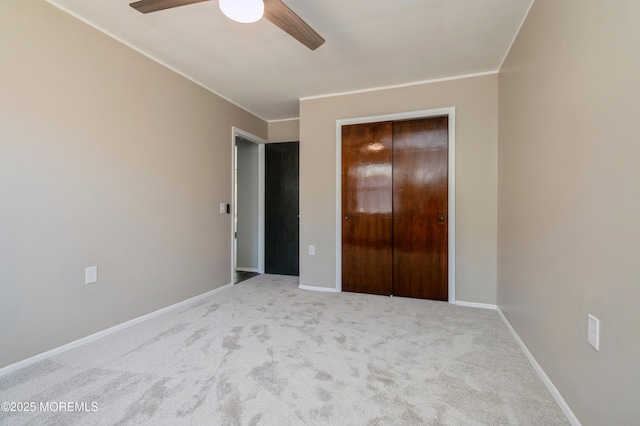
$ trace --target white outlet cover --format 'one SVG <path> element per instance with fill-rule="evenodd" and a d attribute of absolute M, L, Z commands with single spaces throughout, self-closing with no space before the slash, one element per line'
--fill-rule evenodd
<path fill-rule="evenodd" d="M 309 255 L 313 255 L 317 254 L 315 252 L 315 245 L 309 245 Z"/>
<path fill-rule="evenodd" d="M 226 203 L 220 203 L 219 206 L 219 213 L 221 213 L 221 214 L 226 212 Z"/>
<path fill-rule="evenodd" d="M 594 316 L 588 313 L 588 343 L 592 346 L 597 350 L 599 350 L 599 320 Z"/>
<path fill-rule="evenodd" d="M 97 266 L 90 266 L 92 267 L 87 267 L 85 270 L 85 284 L 92 284 L 97 282 L 98 281 L 98 277 Z"/>

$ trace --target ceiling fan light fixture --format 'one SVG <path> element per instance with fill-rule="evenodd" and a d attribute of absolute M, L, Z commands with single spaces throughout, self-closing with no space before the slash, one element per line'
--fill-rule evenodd
<path fill-rule="evenodd" d="M 237 22 L 244 23 L 252 23 L 261 19 L 264 14 L 264 4 L 263 0 L 219 0 L 219 6 L 224 15 Z"/>

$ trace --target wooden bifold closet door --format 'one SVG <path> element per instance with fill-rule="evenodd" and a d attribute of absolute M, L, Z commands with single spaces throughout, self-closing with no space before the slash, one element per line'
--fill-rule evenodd
<path fill-rule="evenodd" d="M 448 300 L 448 117 L 434 117 L 422 119 L 350 125 L 342 127 L 342 287 L 344 291 L 443 300 Z"/>
<path fill-rule="evenodd" d="M 385 295 L 391 294 L 392 288 L 392 144 L 392 122 L 344 126 L 342 130 L 342 288 L 346 291 Z"/>

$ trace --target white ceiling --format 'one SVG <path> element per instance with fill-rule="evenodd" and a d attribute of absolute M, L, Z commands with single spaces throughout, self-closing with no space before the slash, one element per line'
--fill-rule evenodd
<path fill-rule="evenodd" d="M 298 100 L 302 98 L 497 71 L 534 0 L 283 0 L 286 4 L 325 38 L 326 43 L 315 51 L 311 51 L 265 19 L 253 24 L 237 24 L 223 16 L 214 0 L 143 15 L 127 5 L 134 0 L 46 0 L 49 2 L 264 119 L 268 121 L 298 117 Z"/>

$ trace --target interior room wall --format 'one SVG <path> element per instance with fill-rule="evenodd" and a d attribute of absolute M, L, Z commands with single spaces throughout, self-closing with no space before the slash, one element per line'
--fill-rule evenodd
<path fill-rule="evenodd" d="M 300 135 L 300 121 L 297 117 L 293 119 L 277 121 L 272 121 L 268 123 L 268 142 L 292 142 L 299 141 Z"/>
<path fill-rule="evenodd" d="M 0 6 L 0 55 L 2 62 L 0 85 L 0 342 L 0 367 L 7 365 L 231 282 L 231 215 L 219 214 L 219 204 L 232 202 L 232 125 L 266 139 L 268 124 L 40 0 L 3 0 Z M 98 265 L 98 284 L 84 285 L 84 267 Z"/>
<path fill-rule="evenodd" d="M 258 145 L 238 137 L 236 142 L 237 148 L 237 211 L 236 268 L 243 270 L 258 271 L 258 246 L 259 242 L 258 231 L 258 187 L 259 183 L 258 168 Z"/>
<path fill-rule="evenodd" d="M 583 425 L 636 425 L 639 417 L 638 388 L 640 381 L 640 340 L 637 333 L 640 322 L 640 219 L 640 56 L 637 49 L 640 38 L 640 1 L 536 0 L 499 74 L 499 152 L 498 305 Z M 600 351 L 587 344 L 587 315 L 591 313 L 600 320 Z"/>
<path fill-rule="evenodd" d="M 492 304 L 496 303 L 497 140 L 497 74 L 487 75 L 330 97 L 303 99 L 300 103 L 300 284 L 312 287 L 336 288 L 336 121 L 342 119 L 408 112 L 447 107 L 456 107 L 456 300 Z M 307 245 L 316 245 L 316 256 L 308 255 Z"/>

